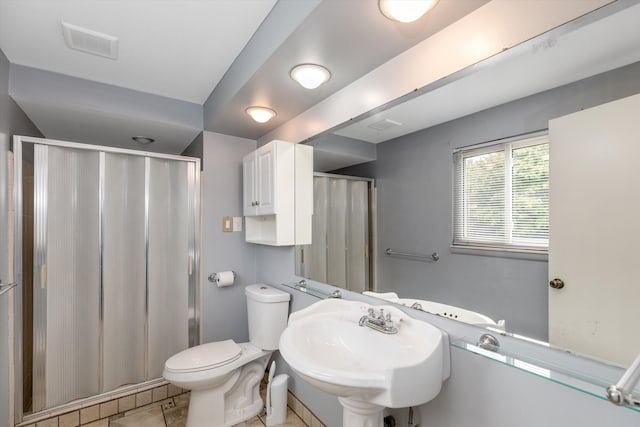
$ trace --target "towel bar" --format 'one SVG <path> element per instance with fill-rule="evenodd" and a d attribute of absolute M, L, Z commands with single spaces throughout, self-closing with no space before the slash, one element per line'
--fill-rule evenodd
<path fill-rule="evenodd" d="M 16 283 L 2 284 L 0 282 L 0 295 L 2 295 L 6 293 L 11 289 L 16 286 Z"/>
<path fill-rule="evenodd" d="M 640 401 L 635 399 L 633 396 L 633 390 L 640 379 L 640 355 L 638 355 L 616 384 L 608 387 L 606 391 L 608 399 L 613 403 L 617 405 L 622 406 L 627 404 L 636 406 L 640 406 Z"/>
<path fill-rule="evenodd" d="M 385 249 L 385 254 L 389 256 L 395 256 L 411 258 L 426 261 L 430 261 L 435 262 L 439 260 L 439 254 L 436 252 L 434 252 L 430 255 L 426 255 L 408 252 L 402 252 L 393 250 L 390 248 Z"/>

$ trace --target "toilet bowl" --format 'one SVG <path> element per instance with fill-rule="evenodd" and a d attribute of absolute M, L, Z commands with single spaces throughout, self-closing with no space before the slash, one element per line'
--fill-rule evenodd
<path fill-rule="evenodd" d="M 263 402 L 259 392 L 259 385 L 273 351 L 277 349 L 279 338 L 286 325 L 290 295 L 277 289 L 261 284 L 247 286 L 246 291 L 250 342 L 236 343 L 232 339 L 199 345 L 185 350 L 174 355 L 165 362 L 163 377 L 172 384 L 185 389 L 191 390 L 186 427 L 228 427 L 253 417 L 263 410 Z"/>

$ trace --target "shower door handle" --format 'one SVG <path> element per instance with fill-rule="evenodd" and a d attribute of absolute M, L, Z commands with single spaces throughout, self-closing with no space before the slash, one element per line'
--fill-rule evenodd
<path fill-rule="evenodd" d="M 193 274 L 193 264 L 194 264 L 193 260 L 193 256 L 189 255 L 191 256 L 188 256 L 188 274 L 189 276 Z"/>
<path fill-rule="evenodd" d="M 41 289 L 46 289 L 47 279 L 47 265 L 45 264 L 41 264 L 40 269 Z"/>

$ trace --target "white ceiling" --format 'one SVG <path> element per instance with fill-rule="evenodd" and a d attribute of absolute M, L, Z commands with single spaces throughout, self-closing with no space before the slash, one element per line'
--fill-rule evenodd
<path fill-rule="evenodd" d="M 156 150 L 179 154 L 193 141 L 194 130 L 149 118 L 142 107 L 135 111 L 128 107 L 127 100 L 150 94 L 162 96 L 154 103 L 169 104 L 176 99 L 200 107 L 201 129 L 253 139 L 257 139 L 375 68 L 485 4 L 490 0 L 441 0 L 437 8 L 414 23 L 401 25 L 380 15 L 376 0 L 4 0 L 0 0 L 0 47 L 11 63 L 14 77 L 27 73 L 27 69 L 42 70 L 55 75 L 28 73 L 33 80 L 23 78 L 20 87 L 10 78 L 10 94 L 46 137 L 136 149 L 129 131 L 157 139 Z M 61 21 L 119 38 L 119 57 L 114 60 L 73 50 L 66 46 L 61 27 Z M 299 62 L 319 62 L 331 69 L 332 79 L 317 91 L 309 91 L 301 88 L 289 78 L 288 71 Z M 253 123 L 243 111 L 255 103 L 275 108 L 279 114 L 268 124 Z M 114 101 L 106 109 L 98 92 L 110 89 L 93 90 L 89 84 L 108 85 L 120 94 L 121 111 L 114 111 Z M 47 96 L 46 91 L 29 90 L 30 86 L 49 86 L 63 80 L 65 84 L 56 97 Z M 132 91 L 130 95 L 121 94 L 121 87 Z M 106 123 L 98 123 L 101 112 Z M 76 78 L 75 82 L 60 76 Z"/>
<path fill-rule="evenodd" d="M 152 0 L 0 0 L 0 47 L 11 63 L 9 91 L 12 97 L 47 137 L 127 148 L 140 148 L 131 141 L 132 135 L 146 135 L 158 141 L 144 150 L 181 153 L 202 129 L 255 139 L 268 136 L 274 128 L 294 121 L 334 94 L 357 83 L 390 60 L 412 51 L 411 47 L 492 5 L 499 10 L 509 5 L 512 0 L 440 0 L 437 8 L 413 24 L 405 25 L 390 21 L 380 16 L 376 0 Z M 399 121 L 405 125 L 383 136 L 366 134 L 366 121 L 341 130 L 344 135 L 374 142 L 391 138 L 507 100 L 539 87 L 518 86 L 514 92 L 488 90 L 467 98 L 477 87 L 471 79 L 469 86 L 453 85 L 448 90 L 432 91 L 430 105 L 438 105 L 425 119 L 426 104 L 408 105 Z M 116 61 L 69 49 L 62 40 L 61 21 L 119 37 L 119 57 Z M 288 71 L 296 62 L 321 62 L 332 70 L 334 78 L 317 92 L 300 89 L 288 76 Z M 251 122 L 244 113 L 245 104 L 258 102 L 277 107 L 278 117 L 271 123 L 261 126 Z M 592 8 L 610 0 L 563 0 L 557 7 L 590 3 Z M 194 117 L 174 121 L 159 112 L 175 111 L 176 107 Z M 495 77 L 487 76 L 482 90 L 499 83 Z M 58 87 L 55 98 L 47 89 L 53 86 Z M 315 129 L 314 119 L 303 125 Z M 467 101 L 451 103 L 457 96 Z"/>
<path fill-rule="evenodd" d="M 462 77 L 452 75 L 448 82 L 439 82 L 437 88 L 426 90 L 424 94 L 356 122 L 334 132 L 338 135 L 374 143 L 382 142 L 521 98 L 640 61 L 640 3 L 604 18 L 579 27 L 572 25 L 541 36 L 529 42 L 459 73 Z M 379 131 L 368 126 L 386 119 L 392 120 L 402 125 Z"/>
<path fill-rule="evenodd" d="M 32 67 L 195 103 L 202 105 L 275 4 L 276 0 L 12 0 L 0 0 L 0 47 L 11 63 Z M 119 58 L 113 60 L 69 49 L 65 44 L 61 29 L 61 21 L 117 37 L 119 41 Z"/>

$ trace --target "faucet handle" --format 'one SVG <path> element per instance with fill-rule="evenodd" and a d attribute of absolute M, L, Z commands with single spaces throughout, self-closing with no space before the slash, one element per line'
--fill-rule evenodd
<path fill-rule="evenodd" d="M 368 314 L 370 317 L 374 317 L 374 310 L 373 308 L 369 308 L 368 310 Z"/>
<path fill-rule="evenodd" d="M 391 321 L 391 313 L 387 313 L 385 319 L 387 321 Z"/>
<path fill-rule="evenodd" d="M 384 309 L 380 308 L 379 314 L 378 315 L 378 319 L 384 319 Z"/>

